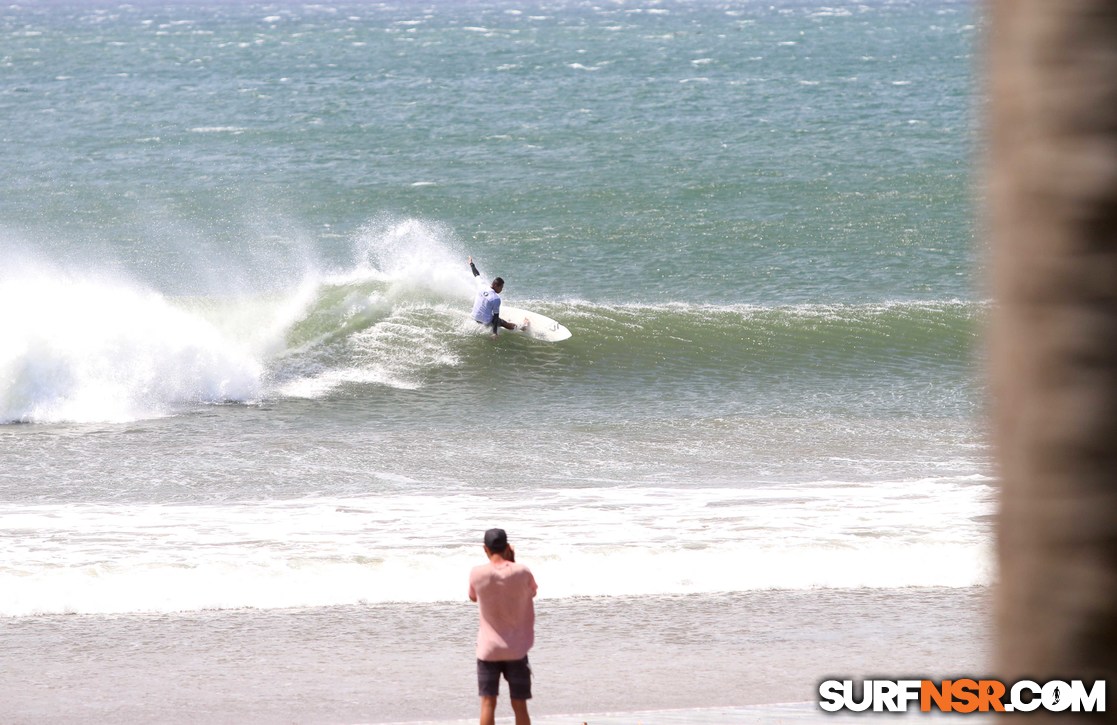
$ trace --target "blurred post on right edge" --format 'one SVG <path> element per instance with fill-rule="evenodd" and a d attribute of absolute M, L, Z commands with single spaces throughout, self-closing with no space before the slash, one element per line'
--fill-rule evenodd
<path fill-rule="evenodd" d="M 983 235 L 988 237 L 994 302 L 989 337 L 991 430 L 1002 487 L 997 540 L 999 575 L 996 598 L 997 675 L 1005 679 L 1085 678 L 1117 682 L 1117 429 L 1117 3 L 1110 0 L 990 0 L 986 4 L 983 217 Z M 1070 713 L 1034 713 L 1029 721 L 1037 723 L 1077 717 Z M 1109 708 L 1103 719 L 1114 722 L 1117 708 Z"/>

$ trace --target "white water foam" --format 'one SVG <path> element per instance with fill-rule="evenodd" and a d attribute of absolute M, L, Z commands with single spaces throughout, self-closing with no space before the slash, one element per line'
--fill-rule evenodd
<path fill-rule="evenodd" d="M 990 584 L 993 576 L 987 515 L 994 509 L 991 481 L 965 477 L 862 484 L 831 482 L 738 489 L 666 489 L 656 488 L 538 489 L 529 493 L 396 494 L 364 497 L 195 505 L 0 505 L 0 530 L 8 539 L 0 549 L 0 614 L 160 612 L 232 608 L 276 608 L 384 602 L 458 601 L 464 597 L 466 571 L 483 560 L 479 533 L 495 524 L 508 528 L 521 560 L 533 567 L 543 598 L 708 593 L 776 589 L 936 586 L 957 587 Z"/>
<path fill-rule="evenodd" d="M 156 292 L 120 282 L 57 273 L 0 280 L 0 307 L 7 312 L 0 318 L 0 421 L 121 421 L 166 415 L 179 405 L 251 400 L 259 394 L 262 367 L 258 355 L 237 338 L 228 335 L 202 316 L 176 305 Z"/>

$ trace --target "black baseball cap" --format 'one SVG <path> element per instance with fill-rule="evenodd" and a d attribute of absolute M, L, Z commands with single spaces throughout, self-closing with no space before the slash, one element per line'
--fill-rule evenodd
<path fill-rule="evenodd" d="M 508 542 L 506 533 L 503 529 L 497 528 L 493 528 L 486 531 L 484 537 L 484 545 L 491 551 L 495 553 L 501 553 L 508 547 Z"/>

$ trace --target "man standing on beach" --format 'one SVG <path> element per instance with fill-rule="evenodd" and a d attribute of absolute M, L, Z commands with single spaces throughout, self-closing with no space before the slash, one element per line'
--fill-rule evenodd
<path fill-rule="evenodd" d="M 475 567 L 470 572 L 469 599 L 478 603 L 480 619 L 476 650 L 479 693 L 481 700 L 480 725 L 493 725 L 501 675 L 507 680 L 516 725 L 531 725 L 526 702 L 531 698 L 531 672 L 527 655 L 534 642 L 534 610 L 533 599 L 537 591 L 537 585 L 529 568 L 515 562 L 515 553 L 503 529 L 496 528 L 485 531 L 484 550 L 489 560 L 487 564 Z"/>

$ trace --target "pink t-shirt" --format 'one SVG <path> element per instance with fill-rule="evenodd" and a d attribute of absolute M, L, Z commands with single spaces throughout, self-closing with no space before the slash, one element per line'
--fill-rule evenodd
<path fill-rule="evenodd" d="M 519 660 L 526 656 L 534 641 L 534 612 L 533 599 L 538 589 L 531 571 L 525 565 L 504 561 L 495 564 L 491 562 L 471 569 L 469 595 L 478 602 L 480 618 L 476 655 L 479 660 L 494 661 Z"/>

